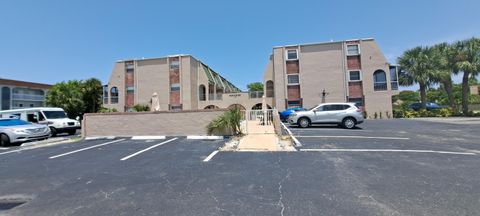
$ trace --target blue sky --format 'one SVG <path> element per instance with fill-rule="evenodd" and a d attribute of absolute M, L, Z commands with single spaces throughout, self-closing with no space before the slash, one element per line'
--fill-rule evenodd
<path fill-rule="evenodd" d="M 53 83 L 66 80 L 95 77 L 106 83 L 110 75 L 114 62 L 120 59 L 163 56 L 173 54 L 191 54 L 203 61 L 242 89 L 246 89 L 246 84 L 261 80 L 272 46 L 371 37 L 376 39 L 388 59 L 393 62 L 406 49 L 419 45 L 427 45 L 445 41 L 454 41 L 480 35 L 480 25 L 478 13 L 480 0 L 404 0 L 400 1 L 364 0 L 309 1 L 257 0 L 228 1 L 222 0 L 186 1 L 160 1 L 92 0 L 72 1 L 54 0 L 30 1 L 22 0 L 14 1 L 2 0 L 1 4 L 0 23 L 0 77 L 5 78 L 47 83 Z"/>

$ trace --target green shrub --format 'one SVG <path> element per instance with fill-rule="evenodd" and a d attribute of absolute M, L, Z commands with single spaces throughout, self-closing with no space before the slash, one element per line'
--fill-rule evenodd
<path fill-rule="evenodd" d="M 109 108 L 101 107 L 98 112 L 101 113 L 111 113 L 118 112 L 118 110 L 114 108 Z"/>
<path fill-rule="evenodd" d="M 223 135 L 230 134 L 237 135 L 241 133 L 240 126 L 241 117 L 241 113 L 240 109 L 236 108 L 234 108 L 224 113 L 217 118 L 211 121 L 207 126 L 208 135 L 209 134 Z"/>
<path fill-rule="evenodd" d="M 150 111 L 150 109 L 149 105 L 145 104 L 136 104 L 133 108 L 134 111 L 137 112 L 146 112 Z"/>

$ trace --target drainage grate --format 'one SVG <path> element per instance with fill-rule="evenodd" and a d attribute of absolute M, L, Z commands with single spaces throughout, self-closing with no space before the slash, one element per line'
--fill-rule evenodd
<path fill-rule="evenodd" d="M 0 211 L 5 210 L 9 210 L 21 205 L 27 202 L 25 201 L 1 201 L 0 199 Z"/>

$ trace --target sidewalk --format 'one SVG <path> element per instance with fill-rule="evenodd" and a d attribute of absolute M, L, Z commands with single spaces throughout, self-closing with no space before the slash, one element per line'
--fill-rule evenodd
<path fill-rule="evenodd" d="M 246 134 L 241 140 L 237 148 L 238 151 L 295 151 L 294 147 L 290 145 L 285 146 L 279 144 L 283 143 L 278 137 L 275 133 L 273 124 L 269 125 L 262 125 L 257 121 L 247 121 L 243 133 Z"/>

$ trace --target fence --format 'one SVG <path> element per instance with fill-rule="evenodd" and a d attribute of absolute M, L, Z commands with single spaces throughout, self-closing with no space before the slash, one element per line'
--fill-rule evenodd
<path fill-rule="evenodd" d="M 258 133 L 264 134 L 269 133 L 275 133 L 274 128 L 274 115 L 277 111 L 274 109 L 270 109 L 266 110 L 249 110 L 241 111 L 242 113 L 242 132 L 247 134 Z"/>

